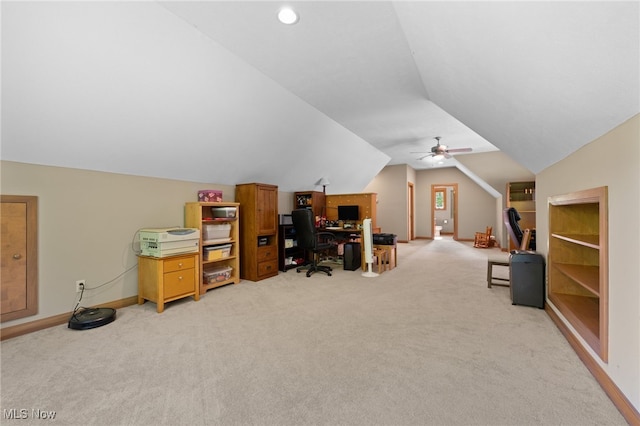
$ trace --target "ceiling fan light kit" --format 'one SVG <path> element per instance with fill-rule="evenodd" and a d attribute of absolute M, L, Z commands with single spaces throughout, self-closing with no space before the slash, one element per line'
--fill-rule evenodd
<path fill-rule="evenodd" d="M 430 153 L 424 156 L 418 158 L 418 160 L 425 160 L 430 157 L 437 161 L 439 164 L 443 164 L 443 159 L 448 159 L 452 157 L 450 154 L 452 153 L 471 152 L 473 148 L 464 148 L 450 149 L 445 145 L 440 144 L 441 136 L 435 137 L 436 142 L 435 146 L 431 147 Z M 420 153 L 419 151 L 414 153 Z"/>

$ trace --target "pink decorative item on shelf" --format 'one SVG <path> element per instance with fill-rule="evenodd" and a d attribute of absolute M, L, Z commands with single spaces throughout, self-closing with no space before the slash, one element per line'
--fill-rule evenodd
<path fill-rule="evenodd" d="M 222 191 L 216 190 L 201 190 L 199 191 L 198 192 L 198 201 L 201 202 L 222 202 Z"/>

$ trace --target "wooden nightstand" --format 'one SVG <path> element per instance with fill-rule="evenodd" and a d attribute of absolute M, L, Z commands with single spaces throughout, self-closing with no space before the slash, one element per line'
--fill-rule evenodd
<path fill-rule="evenodd" d="M 142 304 L 147 300 L 157 303 L 157 313 L 163 312 L 165 303 L 192 295 L 197 302 L 200 298 L 199 285 L 199 252 L 161 258 L 138 256 L 138 304 Z"/>

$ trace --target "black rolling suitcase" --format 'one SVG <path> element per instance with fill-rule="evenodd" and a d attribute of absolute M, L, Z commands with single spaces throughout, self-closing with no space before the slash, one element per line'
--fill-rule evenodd
<path fill-rule="evenodd" d="M 529 251 L 514 250 L 510 256 L 510 292 L 513 305 L 523 305 L 544 308 L 545 294 L 545 262 L 543 256 L 537 253 Z"/>

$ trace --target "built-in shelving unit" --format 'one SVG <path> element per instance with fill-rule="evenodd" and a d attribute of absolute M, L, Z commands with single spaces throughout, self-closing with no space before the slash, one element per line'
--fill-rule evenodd
<path fill-rule="evenodd" d="M 549 300 L 602 360 L 607 362 L 608 356 L 608 229 L 607 186 L 551 197 L 548 201 L 549 211 L 548 294 Z"/>

